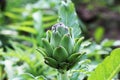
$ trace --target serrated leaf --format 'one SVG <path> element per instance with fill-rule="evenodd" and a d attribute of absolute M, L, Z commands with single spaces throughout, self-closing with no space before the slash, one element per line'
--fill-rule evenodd
<path fill-rule="evenodd" d="M 99 64 L 95 70 L 95 72 L 94 70 L 90 76 L 89 76 L 88 80 L 112 80 L 112 79 L 120 70 L 120 48 L 114 50 L 110 53 L 112 54 L 106 58 L 103 62 Z"/>
<path fill-rule="evenodd" d="M 69 3 L 62 2 L 62 3 L 59 9 L 59 14 L 60 18 L 59 21 L 64 23 L 66 26 L 71 27 L 73 28 L 74 34 L 75 37 L 80 36 L 78 35 L 82 32 L 81 31 L 79 27 L 79 24 L 77 16 L 75 12 L 74 4 L 71 2 L 67 2 Z"/>

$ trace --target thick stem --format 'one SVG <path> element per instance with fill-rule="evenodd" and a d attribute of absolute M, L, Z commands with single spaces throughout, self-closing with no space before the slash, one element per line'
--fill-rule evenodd
<path fill-rule="evenodd" d="M 67 2 L 67 0 L 63 0 L 66 2 Z"/>
<path fill-rule="evenodd" d="M 72 0 L 63 0 L 67 3 L 71 1 Z"/>
<path fill-rule="evenodd" d="M 59 75 L 58 80 L 70 80 L 68 76 L 68 72 L 66 71 L 63 73 L 59 73 Z"/>

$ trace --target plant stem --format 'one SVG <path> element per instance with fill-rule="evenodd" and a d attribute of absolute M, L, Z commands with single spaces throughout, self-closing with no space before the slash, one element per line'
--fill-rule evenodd
<path fill-rule="evenodd" d="M 68 76 L 68 74 L 66 70 L 64 73 L 59 73 L 59 78 L 58 76 L 59 79 L 57 80 L 70 80 Z"/>
<path fill-rule="evenodd" d="M 63 0 L 67 3 L 71 0 Z"/>
<path fill-rule="evenodd" d="M 63 0 L 66 2 L 67 2 L 67 0 Z"/>

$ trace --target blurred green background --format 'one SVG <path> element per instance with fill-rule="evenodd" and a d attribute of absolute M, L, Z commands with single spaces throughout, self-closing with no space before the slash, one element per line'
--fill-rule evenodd
<path fill-rule="evenodd" d="M 58 10 L 60 6 L 60 0 L 8 0 L 0 0 L 0 80 L 11 80 L 17 76 L 23 73 L 27 73 L 31 74 L 36 77 L 41 75 L 45 77 L 49 80 L 57 80 L 56 77 L 57 72 L 46 65 L 44 64 L 43 57 L 35 50 L 39 47 L 42 46 L 41 39 L 41 38 L 46 36 L 45 33 L 47 30 L 51 29 L 52 25 L 53 25 L 58 22 L 59 14 L 58 15 Z M 81 30 L 81 36 L 85 36 L 86 40 L 85 42 L 89 41 L 93 41 L 92 42 L 90 46 L 85 49 L 88 53 L 86 57 L 91 60 L 91 63 L 87 69 L 88 72 L 94 69 L 95 66 L 100 62 L 108 55 L 111 50 L 117 47 L 120 47 L 120 0 L 72 0 L 75 6 L 75 9 L 79 19 L 79 22 Z M 78 80 L 74 78 L 76 78 L 81 79 L 78 77 L 80 77 L 85 80 L 87 75 L 86 71 L 86 67 L 84 71 L 80 70 L 85 74 L 79 75 L 82 73 L 75 71 L 77 72 L 73 74 L 72 80 Z M 86 64 L 81 67 L 84 67 L 90 63 L 89 60 L 85 60 Z M 79 69 L 80 65 L 80 63 L 76 68 L 74 69 Z M 118 79 L 119 77 L 119 73 L 117 77 Z"/>

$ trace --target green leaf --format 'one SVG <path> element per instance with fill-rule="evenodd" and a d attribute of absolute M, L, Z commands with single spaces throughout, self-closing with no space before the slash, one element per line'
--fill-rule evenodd
<path fill-rule="evenodd" d="M 106 40 L 102 41 L 102 46 L 105 47 L 109 47 L 113 46 L 115 41 L 113 40 Z"/>
<path fill-rule="evenodd" d="M 53 15 L 48 16 L 50 15 L 46 16 L 45 16 L 42 18 L 43 22 L 47 22 L 53 20 L 57 20 L 57 15 L 51 16 Z"/>
<path fill-rule="evenodd" d="M 44 47 L 46 51 L 48 56 L 52 56 L 53 50 L 52 46 L 50 44 L 47 40 L 43 38 L 42 40 L 43 44 Z"/>
<path fill-rule="evenodd" d="M 38 76 L 34 78 L 36 79 L 34 80 L 48 80 L 43 76 Z"/>
<path fill-rule="evenodd" d="M 5 16 L 6 16 L 14 20 L 21 20 L 20 15 L 17 15 L 10 12 L 5 12 Z"/>
<path fill-rule="evenodd" d="M 34 28 L 25 26 L 22 26 L 18 28 L 18 30 L 23 31 L 30 33 L 36 34 L 37 32 Z"/>
<path fill-rule="evenodd" d="M 46 28 L 44 29 L 49 28 L 56 23 L 56 20 L 52 21 L 49 21 L 43 24 L 43 28 Z"/>
<path fill-rule="evenodd" d="M 31 26 L 35 23 L 34 22 L 30 20 L 31 21 L 25 21 L 20 24 L 23 26 Z"/>
<path fill-rule="evenodd" d="M 59 46 L 61 38 L 61 37 L 58 31 L 53 33 L 52 34 L 51 38 L 52 36 L 51 41 L 51 43 L 52 47 L 56 47 Z"/>
<path fill-rule="evenodd" d="M 23 73 L 25 74 L 22 74 L 12 79 L 13 80 L 35 80 L 33 75 L 32 75 L 28 73 Z"/>
<path fill-rule="evenodd" d="M 54 68 L 57 68 L 57 64 L 58 65 L 56 60 L 50 57 L 45 57 L 45 63 L 50 66 Z"/>
<path fill-rule="evenodd" d="M 118 48 L 114 50 L 110 53 L 112 54 L 106 58 L 103 62 L 99 64 L 95 70 L 95 71 L 92 72 L 88 79 L 89 80 L 112 80 L 112 79 L 120 70 L 120 48 Z"/>
<path fill-rule="evenodd" d="M 79 38 L 79 39 L 76 43 L 74 47 L 74 52 L 78 52 L 82 42 L 84 38 L 85 37 L 83 37 Z"/>
<path fill-rule="evenodd" d="M 63 22 L 66 26 L 71 27 L 73 28 L 74 34 L 75 37 L 80 36 L 78 35 L 82 32 L 81 31 L 79 27 L 79 24 L 77 16 L 75 11 L 74 4 L 71 2 L 66 2 L 68 3 L 63 2 L 62 3 L 59 9 L 59 15 L 60 17 L 59 22 Z"/>
<path fill-rule="evenodd" d="M 95 32 L 94 35 L 94 37 L 97 43 L 99 43 L 103 38 L 104 32 L 104 28 L 100 27 L 98 27 Z"/>
<path fill-rule="evenodd" d="M 67 51 L 70 55 L 71 54 L 73 50 L 72 51 L 74 44 L 74 40 L 69 36 L 71 35 L 67 34 L 65 35 L 64 35 L 61 41 L 61 44 L 60 45 L 64 47 Z"/>
<path fill-rule="evenodd" d="M 60 47 L 56 47 L 53 52 L 53 56 L 57 61 L 61 62 L 66 60 L 68 56 L 68 54 L 66 50 L 63 46 L 58 46 Z"/>

